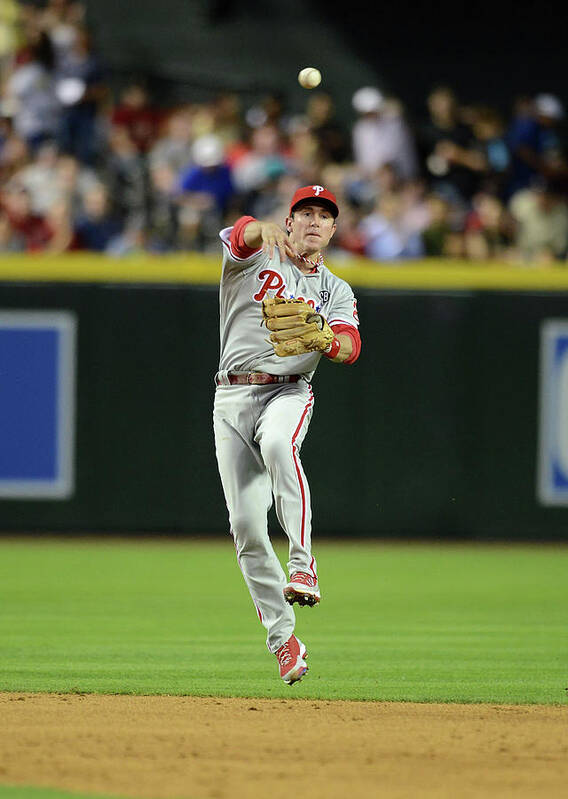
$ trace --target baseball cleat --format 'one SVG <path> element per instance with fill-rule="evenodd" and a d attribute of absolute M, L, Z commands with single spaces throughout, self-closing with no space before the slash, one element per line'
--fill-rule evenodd
<path fill-rule="evenodd" d="M 296 602 L 301 606 L 313 606 L 320 602 L 321 597 L 317 580 L 310 574 L 303 572 L 296 572 L 290 576 L 290 580 L 283 590 L 285 600 L 292 605 Z"/>
<path fill-rule="evenodd" d="M 284 682 L 290 685 L 301 680 L 308 670 L 308 667 L 305 661 L 307 654 L 306 647 L 296 636 L 292 635 L 285 644 L 274 653 L 278 660 L 280 676 Z"/>

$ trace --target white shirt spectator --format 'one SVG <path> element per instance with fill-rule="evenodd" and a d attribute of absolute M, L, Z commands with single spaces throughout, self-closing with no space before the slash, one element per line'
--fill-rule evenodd
<path fill-rule="evenodd" d="M 568 206 L 563 197 L 544 188 L 540 190 L 523 190 L 514 195 L 510 203 L 510 211 L 517 225 L 515 241 L 521 257 L 528 261 L 532 260 L 539 261 L 545 258 L 564 258 L 568 249 Z"/>
<path fill-rule="evenodd" d="M 387 101 L 379 91 L 373 87 L 364 87 L 356 92 L 353 98 L 353 105 L 359 116 L 352 129 L 352 143 L 355 162 L 365 176 L 372 176 L 381 165 L 389 163 L 393 165 L 400 179 L 405 180 L 417 176 L 417 159 L 414 144 L 409 130 L 403 118 L 401 109 L 395 101 Z"/>
<path fill-rule="evenodd" d="M 15 68 L 7 82 L 6 91 L 7 97 L 15 104 L 15 111 L 13 119 L 15 129 L 18 134 L 27 140 L 40 135 L 54 135 L 57 129 L 60 110 L 60 105 L 55 95 L 53 79 L 44 67 L 39 63 L 32 61 Z"/>
<path fill-rule="evenodd" d="M 404 180 L 414 177 L 416 173 L 416 158 L 410 134 L 403 119 L 399 116 L 388 116 L 384 114 L 364 116 L 355 123 L 353 129 L 353 150 L 356 163 L 365 175 L 372 175 L 378 168 L 387 163 L 391 163 L 395 168 L 400 178 Z"/>

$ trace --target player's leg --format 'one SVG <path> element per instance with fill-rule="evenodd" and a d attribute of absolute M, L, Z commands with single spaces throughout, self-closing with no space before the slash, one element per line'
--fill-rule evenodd
<path fill-rule="evenodd" d="M 283 599 L 283 589 L 286 584 L 286 578 L 268 535 L 267 516 L 272 500 L 270 481 L 256 445 L 252 442 L 252 424 L 249 403 L 244 395 L 252 390 L 246 387 L 232 387 L 228 389 L 217 391 L 214 414 L 214 426 L 217 460 L 239 564 L 261 621 L 267 631 L 267 646 L 273 654 L 291 637 L 295 624 L 294 612 Z"/>
<path fill-rule="evenodd" d="M 311 502 L 309 486 L 300 459 L 300 450 L 308 428 L 314 401 L 311 386 L 303 380 L 295 384 L 287 384 L 275 390 L 267 389 L 267 397 L 264 408 L 257 423 L 255 439 L 259 444 L 262 456 L 270 476 L 277 516 L 289 539 L 289 557 L 288 568 L 290 575 L 305 575 L 304 581 L 305 595 L 310 597 L 306 604 L 313 604 L 319 600 L 316 565 L 311 546 Z M 294 600 L 303 603 L 303 595 Z"/>

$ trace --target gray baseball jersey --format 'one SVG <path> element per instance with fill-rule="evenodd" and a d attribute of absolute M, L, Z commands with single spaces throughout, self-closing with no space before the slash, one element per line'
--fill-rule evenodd
<path fill-rule="evenodd" d="M 259 250 L 244 259 L 233 252 L 230 240 L 231 228 L 226 228 L 219 233 L 223 244 L 223 260 L 220 290 L 220 373 L 256 371 L 279 375 L 300 374 L 310 381 L 322 355 L 318 352 L 282 358 L 276 355 L 268 339 L 269 334 L 261 322 L 262 317 L 261 308 L 262 300 L 267 296 L 303 299 L 324 315 L 330 325 L 345 324 L 357 328 L 359 323 L 355 298 L 351 287 L 322 264 L 308 274 L 304 274 L 288 259 L 281 263 L 277 248 L 271 260 L 265 251 Z"/>

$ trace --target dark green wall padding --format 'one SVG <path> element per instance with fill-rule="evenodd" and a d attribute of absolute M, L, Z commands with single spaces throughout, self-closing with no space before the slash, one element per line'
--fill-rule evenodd
<path fill-rule="evenodd" d="M 361 359 L 350 368 L 323 361 L 314 379 L 315 413 L 301 454 L 313 493 L 314 535 L 400 537 L 528 539 L 568 539 L 568 508 L 543 508 L 536 500 L 539 329 L 543 318 L 568 318 L 568 292 L 357 289 L 363 342 Z M 228 530 L 226 510 L 216 467 L 211 417 L 218 352 L 218 303 L 216 286 L 173 284 L 20 283 L 0 283 L 0 308 L 67 309 L 77 312 L 79 323 L 75 496 L 65 501 L 0 501 L 0 531 L 138 532 L 224 534 Z"/>

